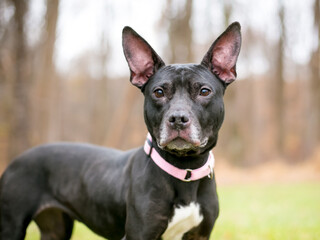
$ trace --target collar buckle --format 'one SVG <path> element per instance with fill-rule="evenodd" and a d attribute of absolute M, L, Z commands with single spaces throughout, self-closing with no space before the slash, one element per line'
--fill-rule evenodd
<path fill-rule="evenodd" d="M 213 168 L 211 164 L 208 165 L 208 166 L 210 170 L 210 174 L 209 172 L 208 177 L 210 179 L 213 179 Z"/>
<path fill-rule="evenodd" d="M 190 169 L 185 169 L 186 173 L 186 175 L 184 179 L 181 181 L 187 182 L 191 182 L 192 181 L 191 176 L 192 178 L 192 171 L 194 170 Z"/>

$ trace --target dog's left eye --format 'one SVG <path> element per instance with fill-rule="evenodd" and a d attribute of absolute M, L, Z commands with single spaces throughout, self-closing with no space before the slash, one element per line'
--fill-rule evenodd
<path fill-rule="evenodd" d="M 202 88 L 200 91 L 200 95 L 203 96 L 208 96 L 211 92 L 211 90 L 207 88 Z"/>
<path fill-rule="evenodd" d="M 154 92 L 154 93 L 157 98 L 161 98 L 164 97 L 164 91 L 163 90 L 159 88 L 160 89 L 156 89 Z"/>

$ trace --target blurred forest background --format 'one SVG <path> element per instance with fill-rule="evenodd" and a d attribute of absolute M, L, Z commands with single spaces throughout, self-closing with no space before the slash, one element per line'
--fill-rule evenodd
<path fill-rule="evenodd" d="M 239 166 L 254 166 L 275 160 L 292 164 L 315 160 L 319 162 L 320 136 L 320 0 L 293 1 L 277 0 L 266 1 L 242 0 L 231 1 L 213 0 L 186 1 L 180 0 L 146 1 L 73 0 L 0 0 L 0 172 L 16 156 L 30 147 L 47 142 L 60 141 L 79 141 L 125 149 L 141 146 L 147 133 L 143 118 L 143 95 L 129 83 L 129 72 L 121 48 L 121 33 L 123 26 L 130 25 L 150 43 L 167 64 L 173 63 L 200 62 L 212 42 L 232 21 L 238 21 L 242 24 L 243 43 L 238 64 L 238 80 L 228 87 L 225 98 L 226 113 L 225 120 L 215 152 L 217 158 Z"/>

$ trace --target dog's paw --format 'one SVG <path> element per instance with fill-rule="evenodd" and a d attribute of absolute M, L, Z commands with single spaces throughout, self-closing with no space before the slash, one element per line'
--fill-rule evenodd
<path fill-rule="evenodd" d="M 197 230 L 199 229 L 196 228 L 191 229 L 189 232 L 188 232 L 183 235 L 182 240 L 206 240 L 210 239 L 208 237 L 200 236 Z"/>

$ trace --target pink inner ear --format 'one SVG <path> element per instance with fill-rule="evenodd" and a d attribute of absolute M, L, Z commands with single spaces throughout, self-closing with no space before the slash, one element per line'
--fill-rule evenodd
<path fill-rule="evenodd" d="M 222 69 L 216 68 L 214 70 L 213 68 L 213 73 L 217 76 L 222 80 L 227 83 L 231 83 L 232 82 L 236 79 L 236 75 L 234 71 L 228 71 L 228 70 L 226 71 Z"/>
<path fill-rule="evenodd" d="M 131 82 L 135 85 L 140 87 L 144 85 L 147 81 L 149 77 L 153 75 L 154 67 L 154 62 L 152 58 L 152 53 L 150 49 L 148 47 L 142 40 L 132 37 L 128 40 L 127 50 L 127 59 L 131 72 Z"/>
<path fill-rule="evenodd" d="M 143 86 L 147 81 L 153 74 L 153 67 L 154 65 L 152 60 L 152 62 L 140 57 L 136 60 L 132 59 L 128 60 L 130 66 L 131 72 L 131 83 L 137 86 Z"/>
<path fill-rule="evenodd" d="M 240 49 L 241 40 L 241 36 L 239 32 L 235 31 L 230 31 L 226 30 L 228 31 L 220 37 L 215 44 L 212 53 L 212 60 L 211 58 L 212 63 L 213 71 L 219 78 L 227 83 L 234 81 L 236 77 L 236 72 L 235 68 L 237 59 Z"/>
<path fill-rule="evenodd" d="M 225 69 L 230 69 L 235 65 L 237 57 L 233 55 L 233 47 L 231 44 L 227 44 L 227 45 L 215 47 L 213 51 L 212 63 L 215 67 L 215 65 Z"/>
<path fill-rule="evenodd" d="M 213 72 L 222 80 L 228 83 L 234 81 L 236 77 L 235 66 L 237 58 L 237 55 L 233 55 L 233 49 L 231 44 L 227 44 L 227 45 L 219 47 L 219 46 L 216 47 L 213 52 L 212 62 L 213 68 Z"/>

